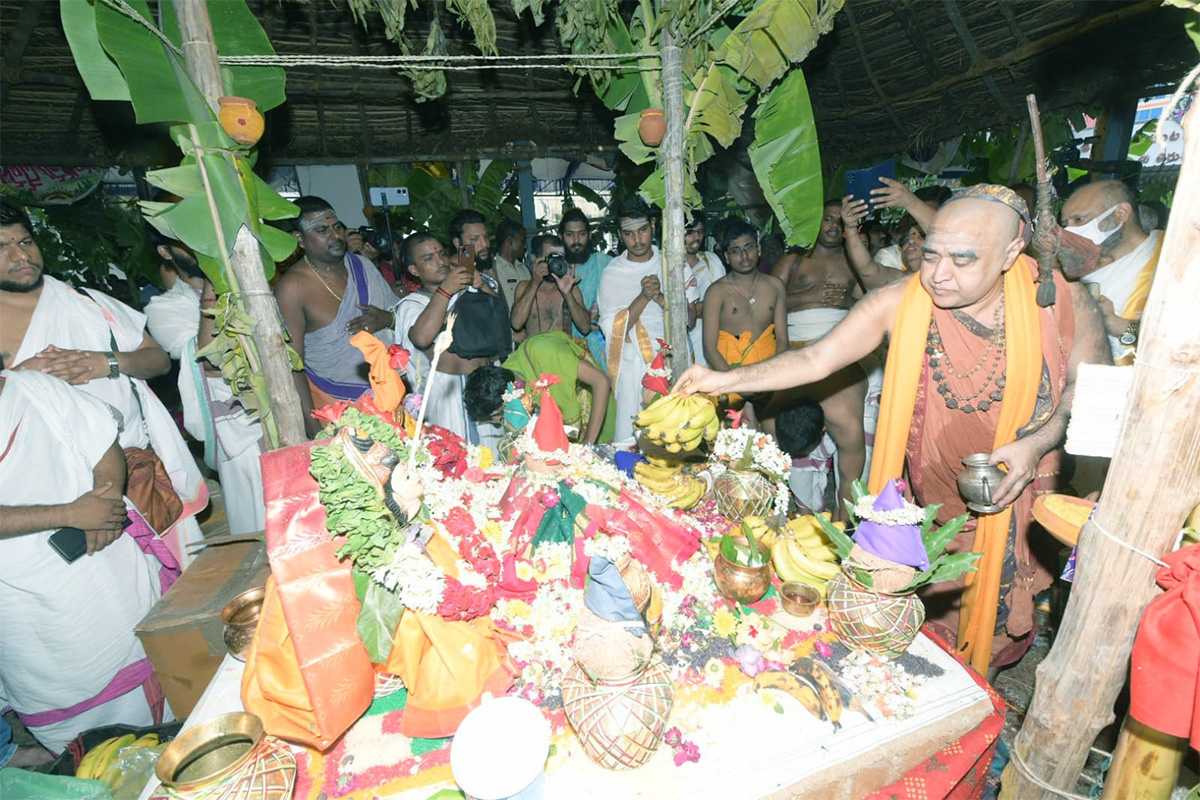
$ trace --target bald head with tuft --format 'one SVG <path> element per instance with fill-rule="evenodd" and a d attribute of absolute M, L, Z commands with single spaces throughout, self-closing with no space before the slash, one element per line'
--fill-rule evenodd
<path fill-rule="evenodd" d="M 956 198 L 939 209 L 932 222 L 924 245 L 920 273 L 920 281 L 938 307 L 968 310 L 994 300 L 1000 294 L 1003 274 L 1016 262 L 1024 243 L 1020 235 L 1021 218 L 1016 211 L 1002 203 L 982 198 Z"/>

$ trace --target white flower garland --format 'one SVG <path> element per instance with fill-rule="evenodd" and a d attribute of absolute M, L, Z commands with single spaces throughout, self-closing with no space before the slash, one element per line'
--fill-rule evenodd
<path fill-rule="evenodd" d="M 774 481 L 786 481 L 790 471 L 792 459 L 783 453 L 774 437 L 766 433 L 748 428 L 726 428 L 719 432 L 713 447 L 713 458 L 730 466 L 737 463 L 742 457 L 749 443 L 754 440 L 752 450 L 752 468 Z"/>
<path fill-rule="evenodd" d="M 444 597 L 445 575 L 420 548 L 415 542 L 405 542 L 398 548 L 390 564 L 373 571 L 372 576 L 390 590 L 395 590 L 402 604 L 407 608 L 423 613 L 435 614 Z"/>
<path fill-rule="evenodd" d="M 854 512 L 858 519 L 872 521 L 882 525 L 892 526 L 907 525 L 922 525 L 925 519 L 925 510 L 902 498 L 903 508 L 891 510 L 877 510 L 873 507 L 879 495 L 865 494 L 859 498 L 855 504 Z"/>
<path fill-rule="evenodd" d="M 604 557 L 615 564 L 623 557 L 630 554 L 632 549 L 628 538 L 624 536 L 607 535 L 598 532 L 584 543 L 584 553 L 589 557 Z"/>

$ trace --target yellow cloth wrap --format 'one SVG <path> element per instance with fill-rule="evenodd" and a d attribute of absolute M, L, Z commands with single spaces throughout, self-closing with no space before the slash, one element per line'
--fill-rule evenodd
<path fill-rule="evenodd" d="M 717 349 L 731 369 L 760 362 L 775 355 L 777 351 L 777 341 L 775 337 L 775 327 L 772 322 L 758 337 L 752 341 L 750 331 L 745 331 L 737 337 L 725 330 L 718 331 Z M 728 396 L 730 404 L 740 403 L 744 398 L 739 394 L 731 392 Z"/>
<path fill-rule="evenodd" d="M 375 407 L 384 412 L 394 412 L 399 406 L 406 392 L 405 386 L 397 370 L 390 365 L 390 354 L 387 346 L 372 334 L 361 330 L 349 340 L 351 345 L 360 350 L 369 366 L 369 381 L 373 391 Z"/>
<path fill-rule="evenodd" d="M 608 374 L 615 388 L 620 369 L 621 359 L 627 333 L 628 308 L 621 311 L 615 316 L 613 326 L 613 335 L 609 342 L 608 365 Z M 647 365 L 652 362 L 655 354 L 653 344 L 645 327 L 639 319 L 635 327 L 635 337 L 643 359 Z"/>
<path fill-rule="evenodd" d="M 910 278 L 892 327 L 869 484 L 870 492 L 879 493 L 888 480 L 902 475 L 918 386 L 924 371 L 926 341 L 932 312 L 932 299 L 920 283 L 919 274 Z M 1006 384 L 993 450 L 1013 441 L 1019 428 L 1030 420 L 1035 406 L 1042 368 L 1041 331 L 1034 281 L 1036 262 L 1022 255 L 1004 275 L 1005 306 Z M 999 513 L 979 517 L 972 551 L 982 554 L 975 572 L 966 573 L 958 636 L 960 653 L 980 675 L 988 670 L 996 619 L 1001 576 L 1012 511 L 1010 507 Z"/>
<path fill-rule="evenodd" d="M 1121 313 L 1122 317 L 1126 319 L 1140 319 L 1151 287 L 1165 236 L 1161 236 L 1154 253 L 1140 271 L 1134 288 Z M 1135 353 L 1130 353 L 1118 358 L 1114 363 L 1119 366 L 1125 366 L 1133 364 L 1135 359 Z"/>

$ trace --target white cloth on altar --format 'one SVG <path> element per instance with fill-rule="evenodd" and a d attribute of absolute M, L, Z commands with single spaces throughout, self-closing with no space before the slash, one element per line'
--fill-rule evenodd
<path fill-rule="evenodd" d="M 157 559 L 143 552 L 132 537 L 124 534 L 102 551 L 67 564 L 47 543 L 53 529 L 0 539 L 0 643 L 0 706 L 11 704 L 20 712 L 29 714 L 67 708 L 98 695 L 122 668 L 147 657 L 133 630 L 161 595 Z M 117 438 L 116 422 L 105 404 L 51 376 L 31 371 L 4 371 L 5 385 L 0 398 L 0 438 L 8 452 L 0 461 L 0 483 L 4 488 L 3 504 L 11 506 L 69 504 L 94 488 L 92 470 Z M 123 696 L 76 716 L 32 731 L 43 745 L 58 753 L 78 732 L 97 725 L 119 722 L 139 726 L 152 724 L 151 712 L 140 685 Z"/>
<path fill-rule="evenodd" d="M 1145 241 L 1128 254 L 1080 278 L 1081 282 L 1088 284 L 1097 284 L 1100 288 L 1100 294 L 1111 301 L 1116 314 L 1121 315 L 1136 287 L 1142 270 L 1157 251 L 1163 231 L 1157 230 L 1149 232 Z M 1109 335 L 1108 339 L 1114 359 L 1121 357 L 1129 348 L 1121 344 L 1118 338 Z"/>
<path fill-rule="evenodd" d="M 610 353 L 619 343 L 614 340 L 614 326 L 617 315 L 628 308 L 642 291 L 641 281 L 644 277 L 652 275 L 661 277 L 661 251 L 653 246 L 651 257 L 645 262 L 631 262 L 625 253 L 613 258 L 604 269 L 597 294 L 600 328 L 604 335 Z M 633 437 L 633 421 L 642 406 L 642 380 L 649 363 L 643 356 L 635 330 L 629 330 L 621 348 L 621 354 L 617 375 L 609 375 L 614 382 L 615 412 L 615 440 L 620 441 Z M 645 328 L 653 351 L 657 351 L 656 339 L 665 339 L 665 310 L 655 301 L 647 301 L 637 321 Z"/>
<path fill-rule="evenodd" d="M 145 335 L 146 316 L 101 292 L 90 290 L 85 294 L 50 276 L 45 276 L 41 294 L 14 362 L 18 366 L 52 344 L 60 348 L 103 352 L 111 350 L 114 340 L 117 350 L 124 352 L 139 349 Z M 120 443 L 122 447 L 151 447 L 162 461 L 176 491 L 185 504 L 194 503 L 207 491 L 198 468 L 170 414 L 143 380 L 122 375 L 115 379 L 99 378 L 75 387 L 114 408 L 121 420 Z M 202 540 L 202 534 L 193 516 L 178 521 L 172 528 L 179 532 L 172 547 L 184 568 L 190 558 L 185 545 Z"/>

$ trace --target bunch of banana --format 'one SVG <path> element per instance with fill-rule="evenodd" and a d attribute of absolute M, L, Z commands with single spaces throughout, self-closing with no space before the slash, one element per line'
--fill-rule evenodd
<path fill-rule="evenodd" d="M 787 671 L 763 671 L 754 678 L 754 690 L 774 689 L 785 692 L 795 698 L 812 714 L 822 721 L 829 721 L 836 733 L 841 727 L 840 720 L 843 708 L 842 696 L 825 669 L 815 666 L 812 659 L 801 659 Z M 805 667 L 799 665 L 807 661 Z"/>
<path fill-rule="evenodd" d="M 672 508 L 689 509 L 696 505 L 706 493 L 708 488 L 707 483 L 701 478 L 684 473 L 679 465 L 666 466 L 667 461 L 658 463 L 638 462 L 634 468 L 634 477 L 643 486 L 659 495 L 664 503 Z"/>
<path fill-rule="evenodd" d="M 100 780 L 123 747 L 137 746 L 153 747 L 159 744 L 159 736 L 153 733 L 147 734 L 139 738 L 132 733 L 110 738 L 95 746 L 85 754 L 78 767 L 75 774 L 79 778 Z"/>
<path fill-rule="evenodd" d="M 742 525 L 748 526 L 756 541 L 768 549 L 773 548 L 778 536 L 778 529 L 759 516 L 745 516 L 742 521 Z M 732 533 L 740 533 L 736 528 Z"/>
<path fill-rule="evenodd" d="M 772 559 L 777 575 L 784 581 L 796 581 L 815 586 L 824 598 L 827 590 L 826 583 L 840 572 L 836 552 L 812 516 L 791 520 L 776 541 L 772 551 Z"/>
<path fill-rule="evenodd" d="M 647 440 L 664 447 L 668 452 L 676 453 L 697 448 L 702 439 L 712 441 L 721 427 L 714 404 L 704 397 L 696 395 L 685 397 L 673 393 L 662 396 L 637 415 L 635 423 Z"/>

